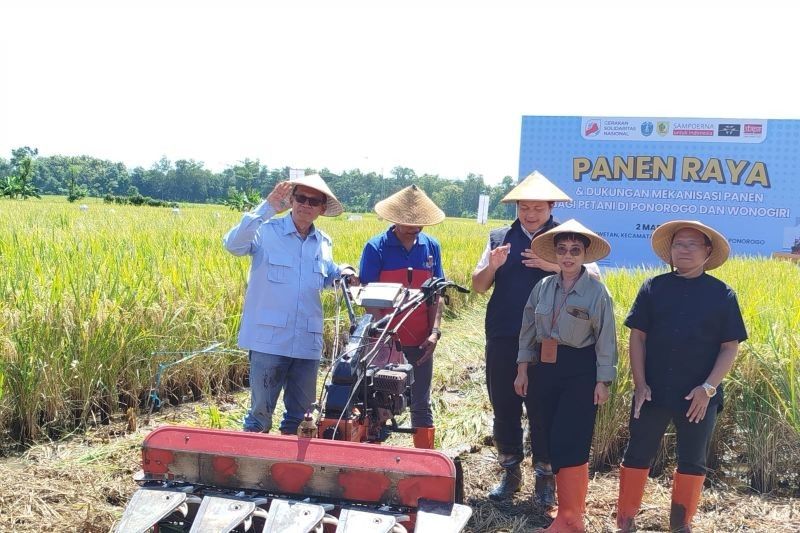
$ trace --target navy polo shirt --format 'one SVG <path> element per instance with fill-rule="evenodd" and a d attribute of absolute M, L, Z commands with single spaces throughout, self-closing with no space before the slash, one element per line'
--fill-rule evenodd
<path fill-rule="evenodd" d="M 375 282 L 389 282 L 398 283 L 418 289 L 424 282 L 432 277 L 444 278 L 440 245 L 434 238 L 421 231 L 410 250 L 406 250 L 393 231 L 394 226 L 390 226 L 387 231 L 374 237 L 367 242 L 361 256 L 359 271 L 359 280 L 364 284 Z M 429 322 L 427 316 L 427 308 L 423 305 L 404 322 L 399 333 L 400 343 L 405 346 L 419 346 L 430 334 Z M 412 278 L 409 286 L 408 280 L 408 268 L 412 268 Z"/>
<path fill-rule="evenodd" d="M 706 381 L 716 361 L 722 343 L 736 340 L 742 342 L 748 337 L 734 290 L 723 282 L 705 273 L 695 278 L 684 278 L 672 272 L 648 279 L 644 282 L 625 321 L 625 326 L 646 332 L 645 378 L 651 389 L 653 404 L 687 410 L 690 402 L 683 398 L 693 389 Z M 723 395 L 721 385 L 717 395 L 711 399 L 711 404 L 721 403 Z"/>

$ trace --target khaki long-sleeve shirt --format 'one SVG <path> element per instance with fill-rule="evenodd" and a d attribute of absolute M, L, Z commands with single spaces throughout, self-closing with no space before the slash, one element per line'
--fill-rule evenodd
<path fill-rule="evenodd" d="M 517 362 L 539 363 L 540 342 L 546 338 L 554 338 L 561 344 L 577 348 L 583 348 L 594 343 L 597 356 L 597 381 L 613 381 L 616 376 L 616 366 L 618 358 L 615 324 L 612 299 L 605 286 L 598 280 L 590 276 L 585 269 L 565 299 L 560 275 L 552 275 L 541 280 L 532 290 L 524 310 L 520 335 Z M 558 309 L 558 314 L 554 322 L 553 315 Z"/>

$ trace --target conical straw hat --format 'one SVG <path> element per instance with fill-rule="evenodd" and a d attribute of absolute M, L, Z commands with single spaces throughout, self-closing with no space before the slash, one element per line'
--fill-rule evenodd
<path fill-rule="evenodd" d="M 327 184 L 319 174 L 311 174 L 289 181 L 294 185 L 302 185 L 313 189 L 324 194 L 327 198 L 326 211 L 321 215 L 331 217 L 340 215 L 343 211 L 343 206 L 331 191 Z"/>
<path fill-rule="evenodd" d="M 570 197 L 555 185 L 551 181 L 538 171 L 534 171 L 507 194 L 501 201 L 505 203 L 509 203 L 519 201 L 543 201 L 566 202 L 571 201 Z"/>
<path fill-rule="evenodd" d="M 571 219 L 563 223 L 534 238 L 532 242 L 531 248 L 535 254 L 546 261 L 553 263 L 557 262 L 554 240 L 556 235 L 563 233 L 574 233 L 582 235 L 588 238 L 590 243 L 585 252 L 584 263 L 590 263 L 601 259 L 607 256 L 611 251 L 610 244 L 604 239 L 584 226 L 575 219 Z"/>
<path fill-rule="evenodd" d="M 414 226 L 428 226 L 437 224 L 445 220 L 445 213 L 419 188 L 414 184 L 397 192 L 376 204 L 374 210 L 382 218 L 395 224 Z"/>
<path fill-rule="evenodd" d="M 653 233 L 651 239 L 651 245 L 655 253 L 665 262 L 671 265 L 671 245 L 675 233 L 681 229 L 688 228 L 698 230 L 711 240 L 712 251 L 703 268 L 708 271 L 719 267 L 726 261 L 730 253 L 730 246 L 727 240 L 723 235 L 712 228 L 698 221 L 676 220 L 661 224 Z"/>

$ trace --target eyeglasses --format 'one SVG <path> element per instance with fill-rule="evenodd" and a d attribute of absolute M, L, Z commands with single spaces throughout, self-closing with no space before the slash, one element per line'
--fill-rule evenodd
<path fill-rule="evenodd" d="M 579 257 L 584 251 L 582 247 L 577 246 L 573 246 L 568 248 L 565 246 L 557 246 L 555 250 L 557 255 L 562 256 L 568 254 L 574 257 Z"/>
<path fill-rule="evenodd" d="M 325 203 L 325 198 L 319 198 L 309 197 L 302 194 L 294 194 L 293 197 L 296 202 L 300 204 L 304 204 L 313 207 L 317 207 Z"/>
<path fill-rule="evenodd" d="M 671 244 L 671 250 L 685 250 L 693 252 L 697 251 L 706 247 L 707 246 L 705 243 L 697 241 L 690 241 L 686 242 L 680 241 L 676 241 Z"/>

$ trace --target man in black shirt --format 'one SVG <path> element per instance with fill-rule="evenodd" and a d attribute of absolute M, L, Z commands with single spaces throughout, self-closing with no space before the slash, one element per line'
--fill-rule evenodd
<path fill-rule="evenodd" d="M 748 338 L 735 293 L 727 284 L 705 273 L 725 263 L 730 251 L 729 243 L 719 232 L 699 222 L 678 220 L 663 224 L 652 235 L 652 246 L 657 255 L 671 266 L 671 272 L 644 281 L 625 323 L 631 329 L 629 350 L 635 391 L 630 422 L 630 440 L 621 466 L 617 522 L 622 531 L 632 531 L 649 471 L 668 423 L 672 421 L 676 429 L 678 465 L 673 480 L 670 526 L 672 531 L 690 531 L 705 477 L 707 452 L 718 412 L 722 407 L 722 379 L 730 370 L 738 351 L 738 344 Z"/>

